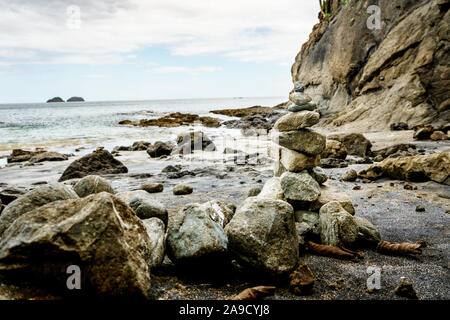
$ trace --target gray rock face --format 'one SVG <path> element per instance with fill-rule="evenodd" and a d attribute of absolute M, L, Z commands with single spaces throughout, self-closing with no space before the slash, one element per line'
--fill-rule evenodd
<path fill-rule="evenodd" d="M 62 184 L 51 184 L 39 187 L 21 196 L 12 202 L 5 208 L 0 216 L 0 239 L 5 231 L 17 218 L 26 213 L 49 203 L 61 200 L 75 199 L 78 198 L 77 194 L 70 188 Z"/>
<path fill-rule="evenodd" d="M 205 266 L 205 264 L 213 265 L 222 257 L 227 253 L 228 245 L 228 240 L 220 221 L 215 221 L 210 215 L 211 211 L 207 210 L 206 207 L 199 204 L 189 204 L 179 211 L 175 215 L 169 222 L 166 244 L 167 248 L 167 254 L 172 261 L 178 265 L 193 265 L 197 264 Z"/>
<path fill-rule="evenodd" d="M 176 195 L 185 195 L 190 194 L 193 192 L 193 188 L 191 186 L 187 184 L 182 183 L 177 185 L 176 185 L 173 190 L 173 194 Z"/>
<path fill-rule="evenodd" d="M 354 216 L 355 221 L 358 227 L 358 237 L 357 241 L 363 244 L 366 244 L 370 246 L 375 246 L 381 241 L 381 237 L 379 232 L 377 228 L 368 220 L 364 218 L 360 217 Z"/>
<path fill-rule="evenodd" d="M 319 184 L 306 172 L 308 171 L 304 171 L 300 173 L 286 172 L 281 176 L 281 187 L 283 191 L 284 195 L 287 199 L 294 200 L 310 202 L 316 201 L 319 197 L 321 193 Z"/>
<path fill-rule="evenodd" d="M 20 271 L 38 278 L 53 280 L 65 287 L 67 277 L 66 268 L 71 265 L 77 265 L 81 267 L 82 289 L 100 296 L 147 296 L 150 288 L 150 243 L 145 227 L 125 203 L 109 193 L 100 193 L 85 198 L 55 202 L 21 215 L 5 232 L 0 242 L 0 270 L 7 271 L 11 270 Z"/>
<path fill-rule="evenodd" d="M 159 183 L 146 183 L 148 184 L 143 184 L 141 187 L 141 189 L 149 193 L 158 193 L 163 191 L 164 189 L 164 188 L 163 184 Z"/>
<path fill-rule="evenodd" d="M 277 121 L 274 126 L 275 129 L 281 132 L 288 131 L 296 130 L 310 127 L 318 123 L 320 119 L 320 114 L 316 112 L 306 111 L 301 112 L 291 113 L 285 115 L 279 119 Z"/>
<path fill-rule="evenodd" d="M 307 155 L 312 156 L 318 155 L 324 150 L 326 143 L 326 137 L 316 132 L 305 129 L 300 129 L 302 130 L 281 132 L 274 131 L 271 135 L 273 141 L 281 146 L 291 150 L 294 150 Z"/>
<path fill-rule="evenodd" d="M 267 199 L 247 198 L 244 203 L 236 212 L 233 218 L 225 229 L 227 233 L 229 242 L 229 248 L 232 253 L 243 265 L 261 272 L 270 274 L 279 275 L 288 273 L 294 269 L 298 263 L 299 251 L 299 241 L 295 226 L 294 214 L 292 206 L 286 202 L 279 200 Z"/>
<path fill-rule="evenodd" d="M 85 197 L 89 195 L 98 193 L 103 192 L 107 192 L 112 194 L 116 193 L 108 182 L 108 181 L 98 176 L 88 176 L 83 178 L 74 186 L 74 190 L 78 195 L 80 197 Z"/>
<path fill-rule="evenodd" d="M 155 217 L 161 219 L 167 226 L 168 217 L 168 213 L 166 208 L 158 201 L 152 198 L 152 196 L 145 191 L 141 190 L 131 191 L 118 193 L 117 196 L 131 207 L 137 216 L 142 219 L 147 219 Z"/>
<path fill-rule="evenodd" d="M 295 91 L 291 93 L 289 97 L 290 101 L 297 105 L 301 105 L 299 106 L 309 103 L 312 99 L 312 98 L 302 92 L 295 92 Z"/>
<path fill-rule="evenodd" d="M 146 229 L 149 239 L 150 244 L 149 249 L 151 254 L 150 259 L 150 267 L 156 267 L 161 265 L 164 259 L 165 253 L 165 231 L 166 227 L 163 221 L 157 218 L 146 219 L 142 220 L 143 224 Z"/>
<path fill-rule="evenodd" d="M 100 148 L 90 154 L 86 155 L 70 164 L 63 173 L 59 180 L 60 182 L 76 178 L 82 178 L 89 175 L 118 174 L 123 173 L 127 173 L 128 169 L 121 162 L 116 159 L 106 150 Z"/>
<path fill-rule="evenodd" d="M 359 230 L 358 226 L 355 221 L 354 217 L 347 212 L 340 204 L 339 202 L 333 201 L 323 206 L 320 210 L 319 215 L 319 223 L 321 230 L 321 240 L 323 244 L 334 246 L 352 247 L 357 239 Z"/>

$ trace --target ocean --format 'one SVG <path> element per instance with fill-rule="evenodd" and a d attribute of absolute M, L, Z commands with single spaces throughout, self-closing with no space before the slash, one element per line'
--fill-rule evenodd
<path fill-rule="evenodd" d="M 73 152 L 74 146 L 83 146 L 91 148 L 101 145 L 109 149 L 116 145 L 130 145 L 133 141 L 142 140 L 151 142 L 172 138 L 177 132 L 186 131 L 187 127 L 171 128 L 148 127 L 144 128 L 117 125 L 119 121 L 128 119 L 133 120 L 158 117 L 170 112 L 192 113 L 202 115 L 208 115 L 220 118 L 227 118 L 208 113 L 212 110 L 231 108 L 242 108 L 256 105 L 267 106 L 274 106 L 285 101 L 287 97 L 267 97 L 263 98 L 227 98 L 205 99 L 165 100 L 131 101 L 116 101 L 56 103 L 8 104 L 0 104 L 0 155 L 9 154 L 10 150 L 17 148 L 28 149 L 42 147 L 50 151 Z M 205 132 L 213 130 L 205 127 Z"/>

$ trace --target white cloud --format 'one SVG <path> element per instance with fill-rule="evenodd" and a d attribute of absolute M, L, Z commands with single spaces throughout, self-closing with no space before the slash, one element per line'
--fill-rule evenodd
<path fill-rule="evenodd" d="M 68 1 L 30 0 L 0 0 L 0 63 L 5 64 L 10 63 L 93 64 L 118 64 L 135 57 L 136 50 L 158 45 L 164 46 L 174 55 L 218 55 L 242 61 L 273 61 L 284 64 L 293 62 L 294 57 L 317 21 L 318 1 L 282 0 L 230 0 L 226 1 L 210 0 L 192 0 L 188 1 L 170 0 L 72 0 Z M 80 9 L 80 29 L 67 28 L 68 20 L 78 18 L 67 14 L 68 5 L 77 5 Z"/>
<path fill-rule="evenodd" d="M 155 73 L 165 74 L 170 73 L 187 73 L 196 75 L 203 72 L 214 72 L 222 70 L 222 68 L 218 67 L 207 66 L 199 67 L 195 67 L 175 66 L 164 66 L 162 67 L 158 67 L 151 70 Z"/>

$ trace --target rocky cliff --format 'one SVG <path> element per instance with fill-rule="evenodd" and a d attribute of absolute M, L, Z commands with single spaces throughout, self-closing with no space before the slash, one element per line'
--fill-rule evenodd
<path fill-rule="evenodd" d="M 327 4 L 331 14 L 326 16 L 320 13 L 321 22 L 314 27 L 309 39 L 302 47 L 292 67 L 293 82 L 300 81 L 305 85 L 305 92 L 311 96 L 324 115 L 323 125 L 343 130 L 347 128 L 355 129 L 376 130 L 387 129 L 392 122 L 406 122 L 411 125 L 426 123 L 447 123 L 450 118 L 450 97 L 449 12 L 450 0 L 406 0 L 402 1 L 382 0 L 348 1 L 330 0 Z M 366 9 L 372 5 L 376 5 L 381 9 L 379 29 L 369 28 L 366 20 L 375 18 Z"/>

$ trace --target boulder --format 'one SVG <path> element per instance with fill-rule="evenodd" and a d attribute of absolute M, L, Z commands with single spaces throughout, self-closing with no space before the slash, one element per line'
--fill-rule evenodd
<path fill-rule="evenodd" d="M 376 247 L 376 246 L 381 240 L 380 232 L 378 230 L 370 221 L 364 218 L 360 217 L 354 216 L 355 223 L 357 224 L 358 228 L 358 237 L 357 241 L 364 245 L 367 245 L 372 247 Z"/>
<path fill-rule="evenodd" d="M 311 171 L 310 173 L 313 178 L 320 184 L 318 185 L 322 185 L 328 180 L 328 176 L 325 172 L 321 167 L 314 167 Z"/>
<path fill-rule="evenodd" d="M 312 233 L 316 236 L 320 236 L 320 234 L 319 213 L 317 212 L 308 211 L 304 210 L 298 210 L 294 212 L 295 217 L 295 221 L 298 223 L 307 223 L 312 229 Z"/>
<path fill-rule="evenodd" d="M 51 184 L 39 187 L 19 197 L 8 205 L 4 210 L 0 216 L 0 239 L 5 231 L 17 218 L 26 213 L 49 203 L 62 200 L 74 199 L 78 198 L 77 194 L 70 188 L 62 184 Z"/>
<path fill-rule="evenodd" d="M 340 190 L 335 187 L 329 186 L 325 186 L 321 188 L 321 194 L 319 198 L 314 202 L 310 204 L 309 209 L 312 211 L 319 211 L 321 207 L 330 202 L 339 202 L 342 207 L 349 213 L 354 216 L 355 212 L 355 209 L 351 201 L 344 193 L 340 192 Z"/>
<path fill-rule="evenodd" d="M 276 131 L 272 132 L 271 135 L 272 141 L 276 143 L 285 148 L 299 152 L 307 155 L 312 156 L 320 155 L 324 149 L 326 144 L 326 138 L 319 133 L 306 129 L 300 129 L 302 130 L 280 132 Z"/>
<path fill-rule="evenodd" d="M 281 181 L 281 187 L 283 191 L 285 198 L 292 200 L 308 202 L 312 202 L 316 201 L 319 197 L 321 193 L 319 184 L 309 175 L 307 171 L 300 172 L 302 173 L 284 172 L 280 179 Z"/>
<path fill-rule="evenodd" d="M 353 169 L 350 169 L 343 174 L 342 179 L 344 181 L 352 182 L 356 180 L 358 176 L 357 172 Z"/>
<path fill-rule="evenodd" d="M 11 153 L 7 158 L 7 163 L 15 163 L 28 161 L 35 156 L 39 154 L 47 152 L 44 150 L 29 151 L 20 149 L 13 149 Z"/>
<path fill-rule="evenodd" d="M 299 258 L 299 241 L 295 226 L 293 207 L 286 202 L 280 200 L 268 199 L 259 199 L 254 197 L 245 199 L 243 204 L 236 212 L 233 218 L 225 228 L 228 238 L 230 251 L 243 266 L 265 273 L 276 275 L 287 274 L 297 266 Z"/>
<path fill-rule="evenodd" d="M 321 158 L 325 158 L 340 159 L 344 160 L 347 156 L 347 150 L 344 144 L 336 140 L 327 140 L 325 149 L 323 150 L 321 154 Z"/>
<path fill-rule="evenodd" d="M 248 192 L 247 197 L 252 197 L 257 196 L 261 193 L 262 187 L 260 186 L 254 186 L 256 187 L 252 187 Z"/>
<path fill-rule="evenodd" d="M 141 186 L 141 189 L 149 193 L 158 193 L 163 191 L 164 189 L 164 187 L 162 183 L 146 183 Z"/>
<path fill-rule="evenodd" d="M 289 97 L 290 101 L 294 103 L 295 104 L 300 106 L 308 103 L 311 102 L 312 98 L 302 92 L 298 92 L 294 91 L 295 92 L 291 92 Z"/>
<path fill-rule="evenodd" d="M 339 202 L 333 201 L 323 206 L 320 210 L 319 215 L 319 224 L 321 231 L 321 242 L 326 245 L 333 246 L 342 246 L 348 248 L 352 247 L 356 241 L 358 237 L 359 228 L 355 221 L 354 217 L 347 212 L 340 204 Z"/>
<path fill-rule="evenodd" d="M 164 260 L 165 254 L 165 233 L 166 227 L 163 221 L 155 217 L 148 219 L 141 220 L 146 230 L 147 234 L 149 238 L 150 264 L 151 268 L 160 266 Z"/>
<path fill-rule="evenodd" d="M 395 179 L 417 182 L 421 182 L 431 180 L 443 184 L 450 185 L 450 165 L 450 151 L 430 154 L 428 155 L 420 155 L 396 159 L 392 158 L 385 159 L 381 162 L 372 165 L 366 169 L 361 170 L 358 174 L 363 178 L 374 180 L 384 177 L 389 177 Z"/>
<path fill-rule="evenodd" d="M 395 122 L 391 124 L 390 125 L 390 130 L 392 131 L 409 130 L 409 127 L 407 123 L 403 122 Z"/>
<path fill-rule="evenodd" d="M 310 111 L 304 111 L 300 112 L 291 113 L 287 114 L 278 119 L 274 126 L 275 129 L 281 132 L 297 130 L 310 127 L 318 123 L 320 119 L 319 113 Z"/>
<path fill-rule="evenodd" d="M 416 150 L 416 145 L 412 144 L 395 144 L 395 145 L 374 151 L 375 158 L 377 158 L 381 161 L 386 158 L 395 158 L 411 156 L 417 155 L 418 153 Z"/>
<path fill-rule="evenodd" d="M 178 135 L 177 140 L 177 147 L 173 149 L 172 154 L 189 154 L 196 150 L 211 151 L 215 151 L 216 147 L 212 140 L 201 131 L 197 131 L 193 132 L 188 132 Z"/>
<path fill-rule="evenodd" d="M 55 152 L 41 152 L 43 153 L 39 153 L 31 157 L 29 161 L 33 163 L 36 163 L 48 161 L 63 161 L 68 160 L 68 156 L 66 155 Z"/>
<path fill-rule="evenodd" d="M 183 266 L 194 266 L 204 269 L 215 265 L 221 262 L 226 256 L 228 247 L 228 240 L 220 221 L 216 221 L 216 216 L 210 216 L 215 210 L 208 210 L 208 206 L 203 206 L 199 204 L 189 204 L 175 214 L 169 223 L 166 242 L 168 256 L 175 264 Z"/>
<path fill-rule="evenodd" d="M 141 190 L 132 191 L 122 192 L 117 194 L 118 199 L 119 198 L 130 206 L 138 217 L 142 219 L 147 219 L 155 217 L 161 219 L 167 226 L 168 216 L 168 212 L 166 208 L 162 205 L 160 201 L 153 199 L 151 195 L 145 191 Z"/>
<path fill-rule="evenodd" d="M 194 188 L 189 185 L 184 183 L 181 183 L 177 185 L 173 188 L 173 194 L 176 195 L 187 195 L 192 193 Z"/>
<path fill-rule="evenodd" d="M 414 133 L 413 138 L 416 140 L 426 140 L 430 139 L 430 138 L 433 133 L 435 129 L 431 126 L 424 126 L 426 127 L 418 128 Z"/>
<path fill-rule="evenodd" d="M 268 180 L 267 180 L 263 187 L 261 191 L 257 196 L 260 199 L 270 199 L 281 200 L 285 200 L 281 186 L 281 179 L 278 177 L 274 177 Z"/>
<path fill-rule="evenodd" d="M 435 131 L 431 134 L 430 139 L 434 141 L 444 140 L 448 140 L 448 136 L 443 132 L 441 131 Z"/>
<path fill-rule="evenodd" d="M 81 179 L 75 184 L 74 189 L 78 196 L 82 198 L 92 194 L 103 192 L 107 192 L 113 194 L 116 192 L 114 190 L 111 186 L 108 181 L 98 176 L 91 175 L 93 176 L 87 176 Z"/>
<path fill-rule="evenodd" d="M 85 198 L 54 202 L 23 214 L 12 223 L 2 236 L 0 243 L 0 271 L 22 271 L 24 275 L 46 280 L 50 283 L 56 281 L 66 293 L 67 267 L 73 265 L 81 266 L 81 288 L 98 296 L 148 297 L 150 286 L 150 242 L 145 227 L 125 203 L 108 193 L 100 193 Z"/>
<path fill-rule="evenodd" d="M 147 152 L 151 158 L 157 158 L 165 155 L 169 155 L 171 154 L 174 147 L 172 144 L 159 141 L 158 141 L 151 145 L 147 148 Z"/>
<path fill-rule="evenodd" d="M 82 178 L 89 175 L 119 174 L 128 172 L 127 167 L 122 163 L 116 159 L 106 150 L 102 148 L 98 148 L 97 150 L 90 154 L 84 156 L 79 159 L 72 162 L 66 169 L 63 173 L 59 180 L 60 182 L 76 178 Z"/>
<path fill-rule="evenodd" d="M 352 133 L 348 134 L 337 134 L 326 137 L 331 140 L 336 140 L 344 144 L 348 154 L 358 156 L 363 158 L 371 155 L 371 149 L 372 145 L 370 141 L 364 137 L 364 135 L 357 133 Z"/>
<path fill-rule="evenodd" d="M 293 172 L 300 172 L 306 169 L 312 169 L 320 164 L 320 156 L 308 156 L 302 153 L 297 152 L 283 147 L 278 147 L 274 150 L 278 150 L 278 154 L 275 154 L 275 160 L 280 163 L 285 170 Z"/>

